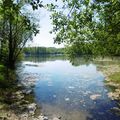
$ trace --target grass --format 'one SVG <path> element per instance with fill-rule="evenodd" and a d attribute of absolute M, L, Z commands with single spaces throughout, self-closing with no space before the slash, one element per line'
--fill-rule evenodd
<path fill-rule="evenodd" d="M 6 98 L 8 94 L 13 92 L 14 94 L 14 90 L 15 92 L 17 88 L 16 88 L 14 79 L 12 78 L 16 78 L 12 75 L 13 73 L 13 72 L 9 70 L 10 71 L 8 71 L 4 65 L 0 64 L 0 103 L 4 103 Z M 7 73 L 9 72 L 9 74 Z"/>
<path fill-rule="evenodd" d="M 4 80 L 4 76 L 0 74 L 0 81 L 3 81 Z"/>
<path fill-rule="evenodd" d="M 110 81 L 115 83 L 120 84 L 120 72 L 115 72 L 117 73 L 114 73 L 110 75 L 109 76 Z"/>
<path fill-rule="evenodd" d="M 4 65 L 0 64 L 0 69 L 3 69 L 4 67 Z"/>
<path fill-rule="evenodd" d="M 0 81 L 2 81 L 6 78 L 4 78 L 4 74 L 5 66 L 1 64 L 0 65 Z"/>

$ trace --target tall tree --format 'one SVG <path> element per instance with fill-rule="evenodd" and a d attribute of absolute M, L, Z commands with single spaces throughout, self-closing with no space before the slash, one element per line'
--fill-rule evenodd
<path fill-rule="evenodd" d="M 23 5 L 23 3 L 19 2 L 21 1 L 15 2 L 12 0 L 2 0 L 0 4 L 0 14 L 1 12 L 0 19 L 1 17 L 0 21 L 1 25 L 0 29 L 2 32 L 0 33 L 1 45 L 1 50 L 0 52 L 1 56 L 1 60 L 3 60 L 5 64 L 11 68 L 14 67 L 15 64 L 19 56 L 21 51 L 25 45 L 27 41 L 32 39 L 33 34 L 35 35 L 40 31 L 38 31 L 36 23 L 35 23 L 31 20 L 30 19 L 27 15 L 22 14 L 21 9 L 21 8 Z"/>

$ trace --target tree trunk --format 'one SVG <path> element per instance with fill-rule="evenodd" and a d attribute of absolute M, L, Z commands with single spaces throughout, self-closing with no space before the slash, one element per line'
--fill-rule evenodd
<path fill-rule="evenodd" d="M 12 29 L 12 24 L 10 19 L 9 23 L 10 27 L 9 31 L 10 29 L 9 34 L 9 39 L 8 43 L 9 41 L 8 45 L 9 43 L 9 48 L 8 61 L 8 67 L 13 69 L 14 67 L 15 69 L 15 63 L 14 56 L 13 43 Z"/>

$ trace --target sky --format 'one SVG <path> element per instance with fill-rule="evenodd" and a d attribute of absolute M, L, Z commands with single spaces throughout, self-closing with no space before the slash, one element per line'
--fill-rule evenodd
<path fill-rule="evenodd" d="M 34 37 L 33 38 L 33 42 L 31 42 L 27 43 L 27 46 L 35 46 L 54 47 L 58 48 L 65 47 L 63 46 L 65 45 L 61 44 L 62 45 L 54 44 L 53 36 L 54 38 L 55 34 L 52 34 L 48 33 L 52 30 L 52 26 L 50 18 L 50 14 L 47 10 L 40 8 L 39 10 L 33 11 L 33 13 L 37 20 L 40 26 L 40 30 L 39 34 L 38 34 Z M 43 1 L 47 3 L 48 1 L 50 2 L 49 0 L 45 0 Z M 29 7 L 28 9 L 30 9 Z"/>

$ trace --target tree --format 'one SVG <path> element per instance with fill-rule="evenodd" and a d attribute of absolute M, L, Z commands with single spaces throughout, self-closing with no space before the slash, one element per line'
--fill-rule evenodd
<path fill-rule="evenodd" d="M 95 37 L 99 36 L 98 39 L 100 38 L 99 42 L 102 42 L 100 43 L 103 49 L 107 49 L 105 51 L 111 55 L 120 55 L 120 11 L 119 7 L 120 5 L 120 1 L 118 0 L 113 0 L 107 1 L 109 0 L 104 0 L 104 2 L 99 1 L 97 0 L 96 2 L 101 8 L 102 9 L 98 11 L 101 24 L 102 30 L 99 26 L 96 32 L 95 33 Z M 100 3 L 101 5 L 101 6 L 99 5 Z"/>
<path fill-rule="evenodd" d="M 77 50 L 77 54 L 81 54 L 81 50 L 84 53 L 89 53 L 89 52 L 95 55 L 120 55 L 120 11 L 119 7 L 120 5 L 120 1 L 118 0 L 68 0 L 63 0 L 63 4 L 62 9 L 57 9 L 60 7 L 58 6 L 53 6 L 53 3 L 50 7 L 49 5 L 51 12 L 52 10 L 52 14 L 51 18 L 53 22 L 53 28 L 52 32 L 56 33 L 55 42 L 59 44 L 61 43 L 65 43 L 69 49 L 69 53 L 76 54 L 75 50 L 76 52 Z"/>
<path fill-rule="evenodd" d="M 37 28 L 37 25 L 33 22 L 35 21 L 30 20 L 30 18 L 26 15 L 22 14 L 21 9 L 23 5 L 23 1 L 21 4 L 21 1 L 15 3 L 13 0 L 4 0 L 0 2 L 0 21 L 1 26 L 0 29 L 0 40 L 1 45 L 0 46 L 1 50 L 0 51 L 0 55 L 2 62 L 8 66 L 8 67 L 13 68 L 23 48 L 28 40 L 32 40 L 33 33 L 35 35 L 39 32 Z M 34 2 L 33 7 L 35 4 Z M 31 3 L 32 5 L 32 2 Z"/>
<path fill-rule="evenodd" d="M 46 47 L 26 47 L 23 49 L 23 53 L 27 56 L 33 56 L 46 55 L 51 55 L 64 54 L 64 49 L 62 48 Z"/>

